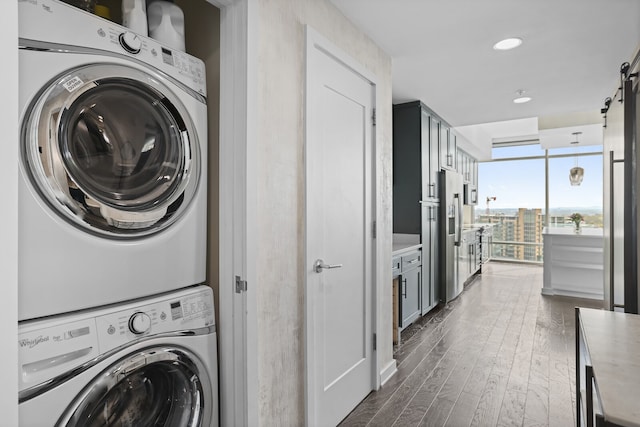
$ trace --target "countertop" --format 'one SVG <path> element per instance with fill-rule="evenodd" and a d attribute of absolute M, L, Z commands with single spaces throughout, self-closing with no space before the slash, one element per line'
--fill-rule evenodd
<path fill-rule="evenodd" d="M 586 236 L 587 237 L 603 237 L 603 228 L 591 228 L 587 227 L 581 228 L 581 232 L 577 233 L 574 231 L 574 227 L 545 227 L 543 230 L 543 235 L 575 236 L 576 237 Z"/>
<path fill-rule="evenodd" d="M 476 232 L 480 231 L 480 227 L 468 226 L 464 226 L 462 230 L 464 232 Z"/>
<path fill-rule="evenodd" d="M 580 318 L 593 368 L 605 420 L 623 426 L 629 426 L 640 427 L 640 407 L 637 396 L 640 389 L 640 316 L 638 315 L 591 309 L 580 308 Z"/>
<path fill-rule="evenodd" d="M 422 248 L 420 241 L 420 235 L 406 234 L 393 234 L 392 255 L 395 256 L 405 253 L 417 250 Z"/>
<path fill-rule="evenodd" d="M 477 230 L 482 229 L 491 228 L 496 224 L 488 223 L 473 223 L 471 224 L 464 224 L 463 227 L 463 231 Z"/>

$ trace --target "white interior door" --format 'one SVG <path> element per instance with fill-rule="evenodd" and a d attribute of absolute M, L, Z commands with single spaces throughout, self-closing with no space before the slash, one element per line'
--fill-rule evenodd
<path fill-rule="evenodd" d="M 374 286 L 372 248 L 373 212 L 373 120 L 375 85 L 340 59 L 325 45 L 318 42 L 319 36 L 308 29 L 307 36 L 313 39 L 307 43 L 307 133 L 305 157 L 306 175 L 306 313 L 307 424 L 314 426 L 333 426 L 344 418 L 374 387 L 373 368 L 374 364 L 372 319 Z"/>

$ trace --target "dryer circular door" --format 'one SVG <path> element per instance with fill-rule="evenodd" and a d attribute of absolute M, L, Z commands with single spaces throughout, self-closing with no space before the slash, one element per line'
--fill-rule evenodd
<path fill-rule="evenodd" d="M 188 427 L 207 426 L 211 424 L 213 398 L 209 376 L 201 361 L 186 349 L 175 347 L 151 347 L 137 352 L 118 361 L 105 370 L 84 388 L 59 419 L 55 426 L 79 426 L 86 427 L 109 426 L 121 426 L 142 427 L 151 426 Z"/>
<path fill-rule="evenodd" d="M 184 105 L 170 88 L 171 83 L 161 75 L 118 64 L 93 64 L 71 69 L 54 78 L 32 101 L 22 126 L 22 159 L 33 186 L 52 209 L 64 219 L 85 231 L 112 238 L 129 238 L 145 236 L 166 228 L 180 217 L 195 194 L 199 179 L 200 161 L 199 146 L 194 126 Z"/>

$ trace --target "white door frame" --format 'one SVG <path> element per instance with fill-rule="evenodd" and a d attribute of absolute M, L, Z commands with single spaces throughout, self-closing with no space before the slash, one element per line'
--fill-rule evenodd
<path fill-rule="evenodd" d="M 256 198 L 255 162 L 257 126 L 257 70 L 258 2 L 254 0 L 206 0 L 220 9 L 220 107 L 219 164 L 220 205 L 219 232 L 219 322 L 218 326 L 219 354 L 219 368 L 220 426 L 259 426 L 258 410 L 257 329 L 255 226 Z M 237 275 L 248 283 L 247 292 L 236 293 L 235 279 Z"/>
<path fill-rule="evenodd" d="M 0 18 L 0 47 L 4 54 L 2 77 L 6 83 L 3 88 L 3 101 L 0 107 L 0 127 L 3 131 L 4 143 L 1 150 L 2 166 L 0 170 L 0 179 L 3 184 L 3 207 L 0 214 L 0 277 L 2 284 L 2 301 L 0 305 L 0 330 L 3 336 L 8 337 L 3 344 L 2 368 L 0 368 L 0 382 L 3 386 L 0 390 L 0 406 L 3 410 L 3 422 L 7 425 L 18 425 L 18 403 L 16 398 L 18 391 L 18 374 L 19 370 L 17 337 L 18 301 L 18 204 L 18 140 L 19 136 L 18 111 L 19 100 L 18 95 L 18 2 L 11 1 L 3 4 L 3 12 Z"/>
<path fill-rule="evenodd" d="M 310 111 L 310 86 L 309 71 L 306 67 L 309 63 L 309 56 L 316 50 L 322 51 L 331 56 L 371 83 L 373 92 L 375 110 L 378 111 L 378 89 L 376 76 L 353 58 L 310 26 L 305 24 L 306 49 L 305 54 L 305 150 L 307 142 L 311 139 L 310 134 L 311 130 L 307 124 L 306 112 Z M 371 254 L 371 265 L 372 299 L 370 308 L 372 333 L 377 334 L 379 329 L 378 310 L 379 287 L 378 280 L 378 270 L 377 266 L 379 257 L 378 239 L 374 237 L 372 241 Z M 315 405 L 311 388 L 308 362 L 312 343 L 305 335 L 305 354 L 304 358 L 305 364 L 305 425 L 310 426 L 315 418 Z M 376 132 L 375 127 L 371 133 L 372 137 L 371 158 L 371 186 L 372 190 L 371 211 L 372 222 L 376 223 L 378 206 L 376 161 L 377 157 L 376 142 Z M 379 368 L 379 353 L 375 348 L 372 354 L 372 362 L 371 383 L 374 389 L 378 389 L 380 385 Z M 307 327 L 307 316 L 311 303 L 307 298 L 307 276 L 306 273 L 303 285 L 305 292 L 305 332 Z M 306 214 L 305 212 L 305 241 L 303 246 L 306 248 L 307 231 Z M 306 264 L 307 257 L 305 253 L 304 259 Z"/>

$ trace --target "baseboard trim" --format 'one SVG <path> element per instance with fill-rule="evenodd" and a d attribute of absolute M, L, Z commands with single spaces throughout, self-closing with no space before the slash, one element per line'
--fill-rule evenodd
<path fill-rule="evenodd" d="M 381 388 L 397 371 L 397 361 L 393 358 L 382 370 L 380 373 L 380 382 Z"/>
<path fill-rule="evenodd" d="M 554 288 L 545 288 L 543 287 L 541 291 L 541 295 L 554 296 L 560 296 L 578 298 L 597 300 L 604 300 L 604 294 L 598 293 L 591 293 L 579 292 L 570 290 L 566 290 Z"/>

